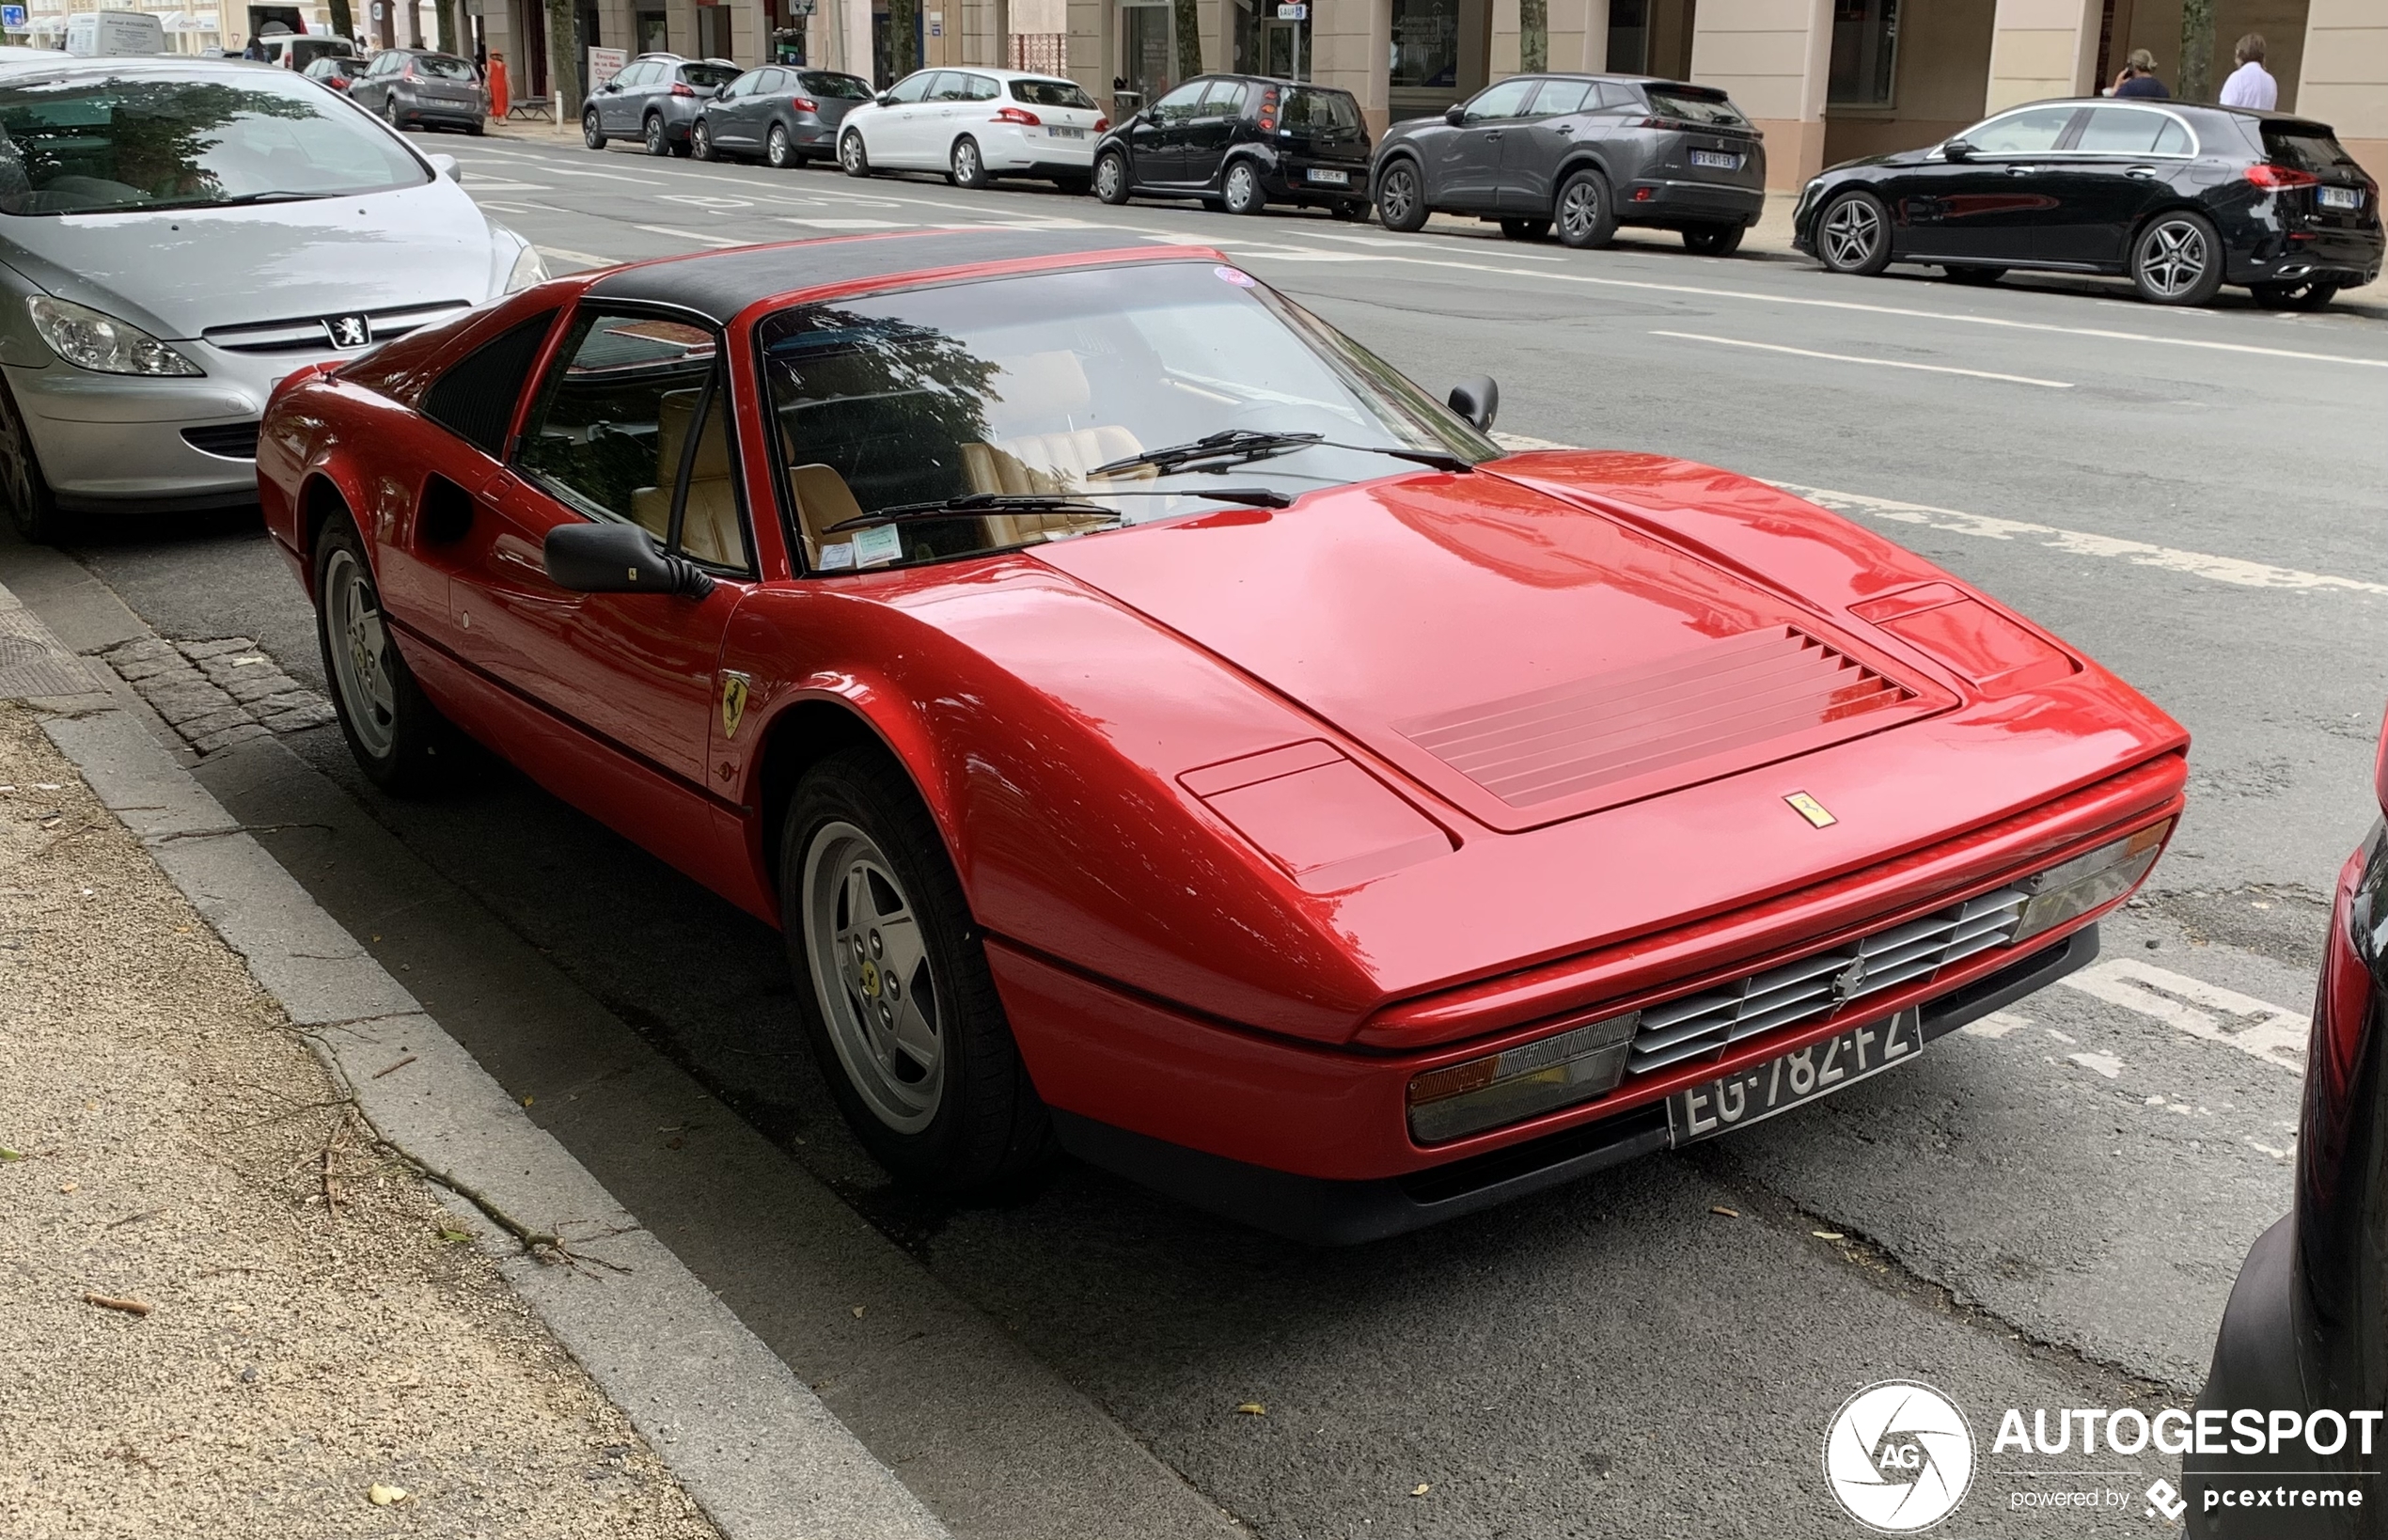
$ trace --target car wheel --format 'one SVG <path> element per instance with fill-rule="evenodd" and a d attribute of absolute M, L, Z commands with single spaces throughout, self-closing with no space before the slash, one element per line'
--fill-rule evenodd
<path fill-rule="evenodd" d="M 651 156 L 663 157 L 669 153 L 669 146 L 664 122 L 659 114 L 650 114 L 643 119 L 642 137 L 645 152 Z"/>
<path fill-rule="evenodd" d="M 780 846 L 781 912 L 806 1033 L 850 1125 L 870 1153 L 896 1177 L 910 1184 L 948 1191 L 984 1188 L 1023 1173 L 1046 1158 L 1053 1146 L 1050 1121 L 1013 1043 L 970 912 L 935 825 L 904 775 L 881 749 L 847 749 L 824 760 L 803 778 L 790 803 Z"/>
<path fill-rule="evenodd" d="M 2210 302 L 2221 287 L 2223 273 L 2220 239 L 2212 224 L 2200 214 L 2180 211 L 2160 215 L 2144 229 L 2133 244 L 2130 273 L 2139 296 L 2147 302 L 2176 306 L 2201 306 Z"/>
<path fill-rule="evenodd" d="M 974 139 L 966 135 L 956 139 L 950 152 L 950 181 L 955 186 L 970 190 L 984 189 L 991 181 L 984 166 L 982 153 Z"/>
<path fill-rule="evenodd" d="M 796 158 L 791 136 L 784 125 L 774 124 L 768 134 L 765 145 L 765 158 L 767 165 L 774 168 L 784 169 L 796 163 Z"/>
<path fill-rule="evenodd" d="M 1562 244 L 1573 249 L 1592 249 L 1607 245 L 1613 237 L 1618 222 L 1608 180 L 1601 172 L 1588 168 L 1572 174 L 1562 186 L 1555 202 L 1555 220 Z"/>
<path fill-rule="evenodd" d="M 315 557 L 315 598 L 319 641 L 337 716 L 353 757 L 369 780 L 398 796 L 419 794 L 446 786 L 464 758 L 463 740 L 419 689 L 398 649 L 383 613 L 364 542 L 353 522 L 343 512 L 327 523 L 319 538 Z"/>
<path fill-rule="evenodd" d="M 1130 200 L 1130 184 L 1124 157 L 1116 150 L 1109 150 L 1098 157 L 1093 170 L 1092 190 L 1099 200 L 1108 205 L 1123 205 Z"/>
<path fill-rule="evenodd" d="M 2308 280 L 2302 282 L 2259 283 L 2250 286 L 2252 294 L 2258 306 L 2270 309 L 2317 311 L 2327 306 L 2342 287 L 2338 284 Z"/>
<path fill-rule="evenodd" d="M 1344 222 L 1364 222 L 1369 211 L 1369 206 L 1366 202 L 1355 200 L 1339 201 L 1330 206 L 1332 217 Z"/>
<path fill-rule="evenodd" d="M 60 510 L 41 467 L 28 428 L 10 392 L 0 384 L 0 495 L 5 496 L 11 525 L 24 541 L 35 543 L 57 543 L 67 537 L 71 521 Z"/>
<path fill-rule="evenodd" d="M 1694 254 L 1715 257 L 1724 257 L 1733 254 L 1741 244 L 1746 227 L 1736 222 L 1688 227 L 1680 232 L 1686 248 Z"/>
<path fill-rule="evenodd" d="M 1232 163 L 1226 171 L 1222 190 L 1222 204 L 1228 212 L 1239 215 L 1258 214 L 1265 208 L 1265 199 L 1255 167 L 1248 160 Z"/>
<path fill-rule="evenodd" d="M 1817 253 L 1824 266 L 1831 272 L 1860 275 L 1877 275 L 1889 264 L 1891 249 L 1888 214 L 1880 200 L 1869 192 L 1854 191 L 1842 196 L 1824 209 L 1816 225 Z"/>
<path fill-rule="evenodd" d="M 704 120 L 700 118 L 692 125 L 689 135 L 690 152 L 694 159 L 702 162 L 712 162 L 716 158 L 710 131 Z"/>
<path fill-rule="evenodd" d="M 402 132 L 400 108 L 394 96 L 385 97 L 384 107 L 384 118 L 390 127 Z"/>
<path fill-rule="evenodd" d="M 858 132 L 849 132 L 841 137 L 839 149 L 839 162 L 847 176 L 856 178 L 867 178 L 872 174 L 866 148 Z"/>
<path fill-rule="evenodd" d="M 1522 242 L 1535 242 L 1547 237 L 1552 223 L 1547 219 L 1524 218 L 1505 218 L 1499 221 L 1501 233 L 1507 239 Z"/>
<path fill-rule="evenodd" d="M 605 149 L 609 140 L 604 132 L 598 113 L 593 108 L 584 114 L 582 123 L 585 146 L 589 149 L 598 150 Z"/>
<path fill-rule="evenodd" d="M 1380 222 L 1387 229 L 1401 232 L 1415 232 L 1425 224 L 1428 213 L 1418 171 L 1408 160 L 1400 160 L 1388 167 L 1379 178 L 1375 195 L 1375 202 Z"/>
<path fill-rule="evenodd" d="M 1952 265 L 1944 267 L 1943 275 L 1948 281 L 1975 286 L 1986 286 L 1997 283 L 2005 275 L 2007 269 L 1996 266 L 1962 265 Z"/>

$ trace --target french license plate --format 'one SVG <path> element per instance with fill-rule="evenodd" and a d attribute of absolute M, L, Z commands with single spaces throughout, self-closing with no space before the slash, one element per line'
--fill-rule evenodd
<path fill-rule="evenodd" d="M 1694 149 L 1690 151 L 1690 162 L 1695 166 L 1736 171 L 1742 164 L 1742 157 L 1736 153 L 1711 150 Z"/>
<path fill-rule="evenodd" d="M 1350 177 L 1349 171 L 1311 168 L 1305 173 L 1308 182 L 1340 186 L 1349 186 Z"/>
<path fill-rule="evenodd" d="M 2318 189 L 2318 199 L 2320 206 L 2327 208 L 2347 209 L 2359 209 L 2362 204 L 2362 194 L 2354 189 L 2324 186 Z"/>
<path fill-rule="evenodd" d="M 1849 1029 L 1801 1049 L 1673 1094 L 1667 1102 L 1672 1144 L 1680 1146 L 1748 1125 L 1843 1089 L 1846 1085 L 1913 1059 L 1921 1051 L 1920 1010 L 1910 1009 L 1882 1020 Z"/>
<path fill-rule="evenodd" d="M 1054 138 L 1081 139 L 1086 137 L 1087 130 L 1077 127 L 1051 126 L 1047 128 L 1049 136 Z"/>

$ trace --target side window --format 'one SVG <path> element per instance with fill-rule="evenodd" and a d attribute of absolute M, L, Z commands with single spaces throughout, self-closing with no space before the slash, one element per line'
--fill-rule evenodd
<path fill-rule="evenodd" d="M 2036 154 L 2053 150 L 2077 110 L 2069 105 L 2030 109 L 1987 121 L 1961 134 L 1981 154 Z"/>
<path fill-rule="evenodd" d="M 918 102 L 922 100 L 937 72 L 932 71 L 919 71 L 897 84 L 889 94 L 892 102 L 899 104 Z"/>
<path fill-rule="evenodd" d="M 2100 107 L 2092 109 L 2075 149 L 2088 153 L 2138 154 L 2153 152 L 2165 129 L 2176 126 L 2172 118 L 2161 114 L 2125 108 Z"/>
<path fill-rule="evenodd" d="M 996 100 L 999 93 L 996 81 L 986 77 L 974 75 L 962 76 L 966 88 L 964 100 L 976 102 Z"/>
<path fill-rule="evenodd" d="M 774 95 L 791 88 L 788 82 L 786 71 L 775 69 L 759 71 L 749 77 L 748 95 Z"/>
<path fill-rule="evenodd" d="M 960 102 L 969 100 L 968 77 L 957 71 L 945 71 L 939 75 L 928 93 L 928 100 L 940 102 Z"/>
<path fill-rule="evenodd" d="M 1593 83 L 1577 81 L 1547 80 L 1532 102 L 1531 114 L 1537 118 L 1574 114 L 1586 110 L 1587 102 L 1596 109 L 1599 100 Z"/>
<path fill-rule="evenodd" d="M 424 394 L 419 408 L 424 416 L 453 432 L 494 458 L 503 454 L 505 434 L 531 367 L 557 314 L 550 309 L 511 328 L 474 351 L 435 381 Z"/>
<path fill-rule="evenodd" d="M 1490 119 L 1514 118 L 1519 115 L 1537 81 L 1530 77 L 1520 77 L 1501 82 L 1482 92 L 1469 102 L 1464 110 L 1464 120 L 1470 123 Z"/>
<path fill-rule="evenodd" d="M 1162 126 L 1177 126 L 1188 121 L 1210 83 L 1202 79 L 1178 86 L 1162 97 L 1152 110 L 1154 122 Z"/>
<path fill-rule="evenodd" d="M 669 548 L 716 567 L 746 571 L 751 565 L 738 502 L 727 425 L 730 401 L 721 386 L 717 338 L 709 329 L 674 320 L 583 312 L 545 383 L 517 455 L 518 467 L 584 516 L 636 523 Z"/>
<path fill-rule="evenodd" d="M 1198 119 L 1214 119 L 1240 117 L 1247 96 L 1247 87 L 1243 82 L 1231 80 L 1219 80 L 1212 82 L 1193 115 Z"/>

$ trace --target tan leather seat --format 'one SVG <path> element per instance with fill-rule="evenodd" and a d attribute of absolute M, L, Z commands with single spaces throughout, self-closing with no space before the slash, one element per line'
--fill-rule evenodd
<path fill-rule="evenodd" d="M 700 560 L 733 569 L 746 569 L 749 560 L 739 515 L 722 409 L 710 414 L 698 444 L 690 477 L 681 540 L 683 552 Z M 672 487 L 677 479 L 690 421 L 701 394 L 699 388 L 668 391 L 660 400 L 657 440 L 657 485 L 633 492 L 634 520 L 660 540 L 668 538 Z"/>
<path fill-rule="evenodd" d="M 808 569 L 819 570 L 823 546 L 852 541 L 854 531 L 829 532 L 831 526 L 844 520 L 857 518 L 862 511 L 851 489 L 837 470 L 824 463 L 791 466 L 789 473 L 792 492 L 795 499 Z"/>

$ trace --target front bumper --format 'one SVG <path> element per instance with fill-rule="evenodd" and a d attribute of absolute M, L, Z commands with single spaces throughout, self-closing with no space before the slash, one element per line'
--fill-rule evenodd
<path fill-rule="evenodd" d="M 1621 225 L 1671 224 L 1680 222 L 1714 223 L 1731 221 L 1753 226 L 1763 214 L 1767 196 L 1763 187 L 1739 187 L 1712 182 L 1662 179 L 1645 179 L 1633 181 L 1617 191 L 1617 210 Z"/>

